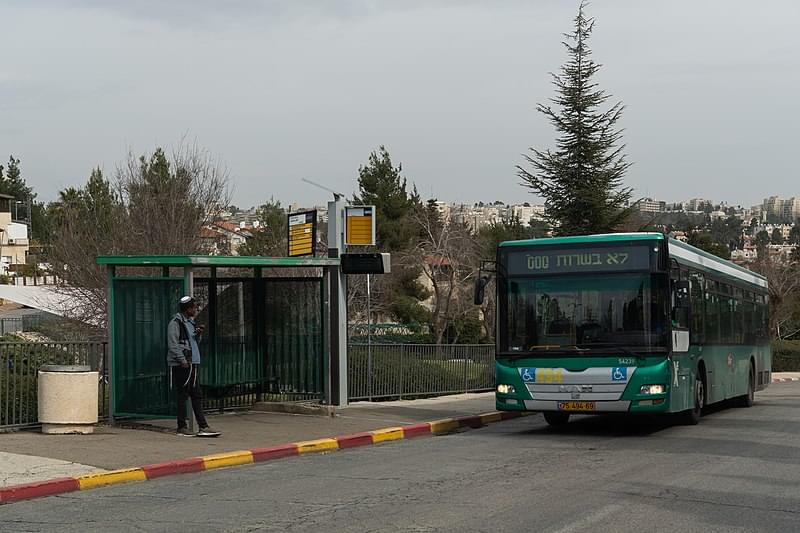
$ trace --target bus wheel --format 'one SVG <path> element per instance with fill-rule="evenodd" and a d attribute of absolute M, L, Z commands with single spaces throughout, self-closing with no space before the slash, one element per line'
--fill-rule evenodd
<path fill-rule="evenodd" d="M 569 413 L 557 411 L 545 411 L 543 414 L 546 422 L 551 426 L 560 426 L 568 423 L 570 417 Z"/>
<path fill-rule="evenodd" d="M 696 425 L 699 423 L 705 403 L 705 386 L 700 376 L 698 375 L 695 381 L 695 391 L 694 408 L 681 412 L 681 420 L 684 425 Z"/>
<path fill-rule="evenodd" d="M 754 404 L 755 382 L 755 370 L 751 362 L 748 380 L 748 389 L 747 393 L 739 398 L 738 405 L 741 407 L 750 407 Z"/>

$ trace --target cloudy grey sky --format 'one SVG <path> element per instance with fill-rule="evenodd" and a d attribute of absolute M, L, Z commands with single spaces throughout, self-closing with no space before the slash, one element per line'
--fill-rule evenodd
<path fill-rule="evenodd" d="M 326 194 L 299 181 L 305 176 L 350 194 L 354 190 L 357 168 L 379 144 L 385 144 L 423 195 L 450 201 L 502 200 L 515 203 L 532 199 L 519 185 L 514 170 L 527 146 L 551 147 L 555 132 L 533 107 L 553 95 L 548 73 L 557 70 L 565 57 L 560 34 L 569 30 L 578 0 L 429 1 L 403 0 L 234 1 L 196 0 L 3 0 L 0 6 L 0 156 L 4 162 L 10 152 L 22 159 L 24 174 L 44 199 L 52 199 L 60 188 L 83 183 L 94 165 L 111 172 L 130 147 L 135 153 L 177 143 L 186 134 L 224 159 L 235 181 L 234 202 L 247 207 L 273 196 L 285 202 L 313 203 L 327 200 Z M 674 201 L 698 196 L 751 205 L 767 194 L 800 195 L 797 166 L 800 115 L 799 4 L 796 0 L 595 0 L 588 11 L 598 20 L 592 43 L 596 59 L 605 65 L 597 81 L 628 107 L 622 123 L 632 167 L 627 180 L 637 193 Z"/>

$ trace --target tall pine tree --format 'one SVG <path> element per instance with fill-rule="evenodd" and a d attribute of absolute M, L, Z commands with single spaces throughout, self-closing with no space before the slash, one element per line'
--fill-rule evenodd
<path fill-rule="evenodd" d="M 27 201 L 34 199 L 35 195 L 32 188 L 28 186 L 25 180 L 21 175 L 20 160 L 11 155 L 4 175 L 0 172 L 0 193 L 13 196 L 18 201 L 27 203 Z"/>
<path fill-rule="evenodd" d="M 420 198 L 415 189 L 409 191 L 407 181 L 401 174 L 402 165 L 394 166 L 387 148 L 381 145 L 377 151 L 370 154 L 368 163 L 360 167 L 358 180 L 359 192 L 352 198 L 355 205 L 375 205 L 377 213 L 377 244 L 380 250 L 391 252 L 405 250 L 415 244 L 417 235 L 411 221 L 413 210 L 421 206 Z"/>
<path fill-rule="evenodd" d="M 574 22 L 574 32 L 566 35 L 565 45 L 569 57 L 559 74 L 552 74 L 557 94 L 551 101 L 554 106 L 539 104 L 536 109 L 547 117 L 557 130 L 556 149 L 542 151 L 532 148 L 525 158 L 532 170 L 518 166 L 518 174 L 523 184 L 544 198 L 547 210 L 547 215 L 557 234 L 566 235 L 614 232 L 632 212 L 628 206 L 633 190 L 623 186 L 623 178 L 630 164 L 626 160 L 621 142 L 622 131 L 615 127 L 625 107 L 619 102 L 604 111 L 600 108 L 610 98 L 592 79 L 601 66 L 592 60 L 588 43 L 595 21 L 585 15 L 586 4 L 582 3 Z"/>

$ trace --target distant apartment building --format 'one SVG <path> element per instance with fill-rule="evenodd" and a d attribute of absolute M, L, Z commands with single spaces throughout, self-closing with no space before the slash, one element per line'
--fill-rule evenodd
<path fill-rule="evenodd" d="M 699 211 L 703 211 L 705 206 L 711 201 L 700 198 L 693 198 L 684 204 L 686 211 L 691 211 L 695 212 Z"/>
<path fill-rule="evenodd" d="M 529 205 L 523 204 L 521 205 L 513 205 L 509 207 L 510 215 L 518 218 L 524 226 L 529 226 L 531 220 L 544 220 L 545 216 L 545 205 Z"/>
<path fill-rule="evenodd" d="M 763 211 L 766 216 L 783 220 L 795 220 L 800 218 L 800 197 L 783 198 L 776 196 L 772 196 L 763 200 L 762 207 Z"/>
<path fill-rule="evenodd" d="M 766 231 L 771 237 L 776 229 L 780 231 L 784 241 L 788 239 L 791 231 L 794 225 L 792 224 L 764 224 L 755 226 L 753 231 L 753 235 L 757 235 L 760 231 Z"/>
<path fill-rule="evenodd" d="M 456 222 L 465 224 L 474 231 L 488 225 L 495 224 L 517 217 L 522 225 L 529 227 L 531 220 L 544 220 L 545 210 L 545 205 L 518 204 L 514 205 L 494 204 L 479 204 L 470 206 L 463 204 L 450 204 L 446 208 L 437 204 L 440 213 L 448 212 L 450 219 Z"/>
<path fill-rule="evenodd" d="M 0 273 L 7 274 L 12 265 L 22 265 L 26 263 L 29 247 L 28 224 L 22 222 L 16 221 L 12 218 L 12 207 L 16 204 L 16 199 L 12 196 L 0 194 Z"/>
<path fill-rule="evenodd" d="M 653 214 L 662 213 L 666 211 L 666 202 L 653 199 L 654 198 L 643 198 L 636 203 L 635 207 L 640 213 Z"/>
<path fill-rule="evenodd" d="M 760 209 L 756 211 L 752 208 L 745 208 L 741 206 L 737 206 L 733 208 L 733 216 L 743 221 L 747 226 L 753 218 L 759 219 L 760 213 Z"/>

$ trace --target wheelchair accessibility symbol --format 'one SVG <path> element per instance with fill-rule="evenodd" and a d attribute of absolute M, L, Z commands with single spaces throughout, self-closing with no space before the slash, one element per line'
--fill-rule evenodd
<path fill-rule="evenodd" d="M 535 382 L 535 369 L 527 368 L 520 368 L 519 371 L 523 382 Z"/>
<path fill-rule="evenodd" d="M 612 381 L 627 381 L 627 367 L 613 367 L 612 370 Z"/>

